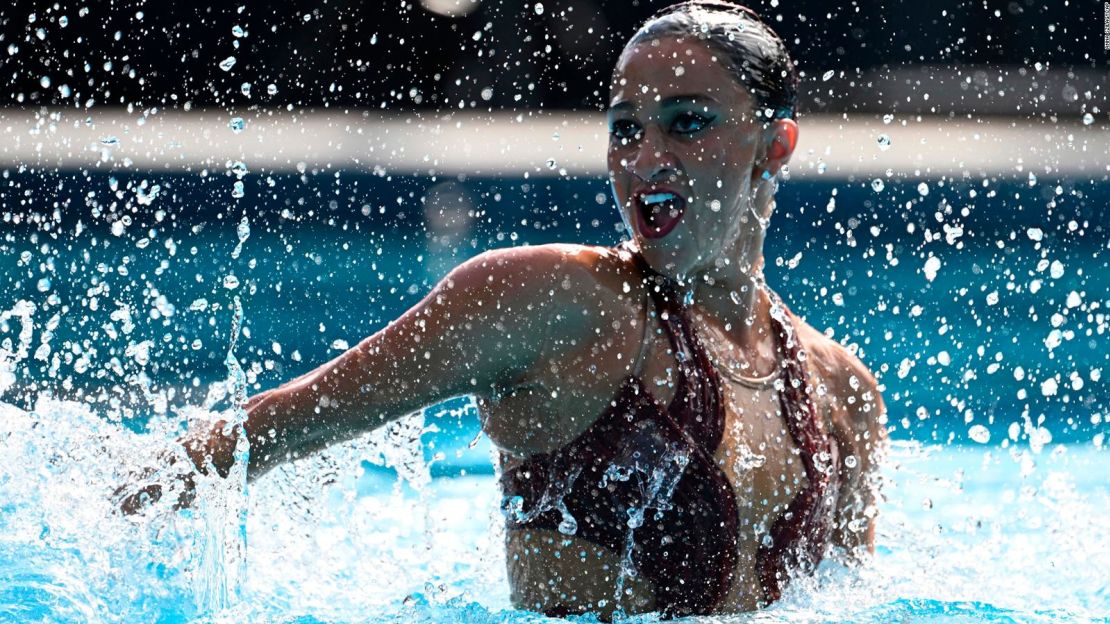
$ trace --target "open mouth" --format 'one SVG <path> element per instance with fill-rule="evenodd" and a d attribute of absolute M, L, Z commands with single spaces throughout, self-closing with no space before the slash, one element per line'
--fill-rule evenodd
<path fill-rule="evenodd" d="M 647 189 L 634 193 L 633 200 L 635 211 L 639 216 L 639 222 L 641 231 L 644 236 L 650 238 L 659 238 L 668 234 L 681 220 L 686 208 L 686 200 L 678 194 L 660 189 Z"/>

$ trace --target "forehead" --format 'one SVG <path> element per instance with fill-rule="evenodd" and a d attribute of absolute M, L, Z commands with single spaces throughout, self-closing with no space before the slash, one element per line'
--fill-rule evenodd
<path fill-rule="evenodd" d="M 639 43 L 626 49 L 620 58 L 614 71 L 610 92 L 610 106 L 626 101 L 637 107 L 643 107 L 670 96 L 683 95 L 707 95 L 722 103 L 749 108 L 753 102 L 747 90 L 725 66 L 723 55 L 692 38 L 663 37 Z"/>

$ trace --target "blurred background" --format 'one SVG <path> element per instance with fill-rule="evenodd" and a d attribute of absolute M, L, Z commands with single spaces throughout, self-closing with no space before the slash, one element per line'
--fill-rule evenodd
<path fill-rule="evenodd" d="M 221 399 L 234 296 L 243 303 L 246 329 L 235 349 L 254 391 L 272 387 L 337 355 L 417 302 L 451 266 L 487 248 L 553 242 L 616 243 L 624 233 L 605 178 L 605 114 L 609 73 L 627 37 L 666 1 L 391 0 L 386 3 L 86 3 L 14 2 L 0 16 L 0 237 L 0 399 L 28 407 L 41 392 L 93 402 L 136 429 L 184 404 Z M 1110 123 L 1107 113 L 1109 43 L 1104 3 L 1091 1 L 800 2 L 773 0 L 749 3 L 786 39 L 801 72 L 800 143 L 781 191 L 766 248 L 769 280 L 800 316 L 857 351 L 883 382 L 893 436 L 932 442 L 1042 445 L 1051 440 L 1104 443 L 1109 393 L 1105 384 Z M 444 446 L 472 439 L 478 425 L 466 400 L 435 407 Z"/>

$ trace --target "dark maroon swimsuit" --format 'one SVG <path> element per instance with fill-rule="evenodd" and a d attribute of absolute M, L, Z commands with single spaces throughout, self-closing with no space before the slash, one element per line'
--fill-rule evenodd
<path fill-rule="evenodd" d="M 725 417 L 720 380 L 693 328 L 674 282 L 654 272 L 637 252 L 632 254 L 647 279 L 656 314 L 666 330 L 678 364 L 676 392 L 672 402 L 664 411 L 638 377 L 629 374 L 606 412 L 573 442 L 553 453 L 537 454 L 521 462 L 501 455 L 502 479 L 508 529 L 555 529 L 597 543 L 622 556 L 631 548 L 631 564 L 652 583 L 656 608 L 668 617 L 713 613 L 728 593 L 737 562 L 738 512 L 732 486 L 713 458 L 722 439 Z M 777 601 L 792 569 L 811 570 L 822 558 L 837 493 L 837 449 L 817 414 L 800 356 L 800 347 L 786 308 L 775 298 L 786 322 L 773 320 L 784 354 L 780 402 L 789 432 L 799 449 L 808 482 L 770 530 L 770 545 L 758 548 L 757 571 L 764 591 L 758 602 Z M 547 615 L 568 615 L 567 609 L 552 606 Z"/>

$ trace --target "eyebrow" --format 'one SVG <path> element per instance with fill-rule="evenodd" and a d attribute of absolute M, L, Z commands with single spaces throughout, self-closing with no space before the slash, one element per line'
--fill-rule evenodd
<path fill-rule="evenodd" d="M 717 104 L 718 102 L 713 98 L 700 94 L 684 94 L 663 98 L 660 102 L 661 107 L 668 108 L 684 104 Z M 609 111 L 619 112 L 634 109 L 634 104 L 628 100 L 623 100 L 610 107 Z"/>

